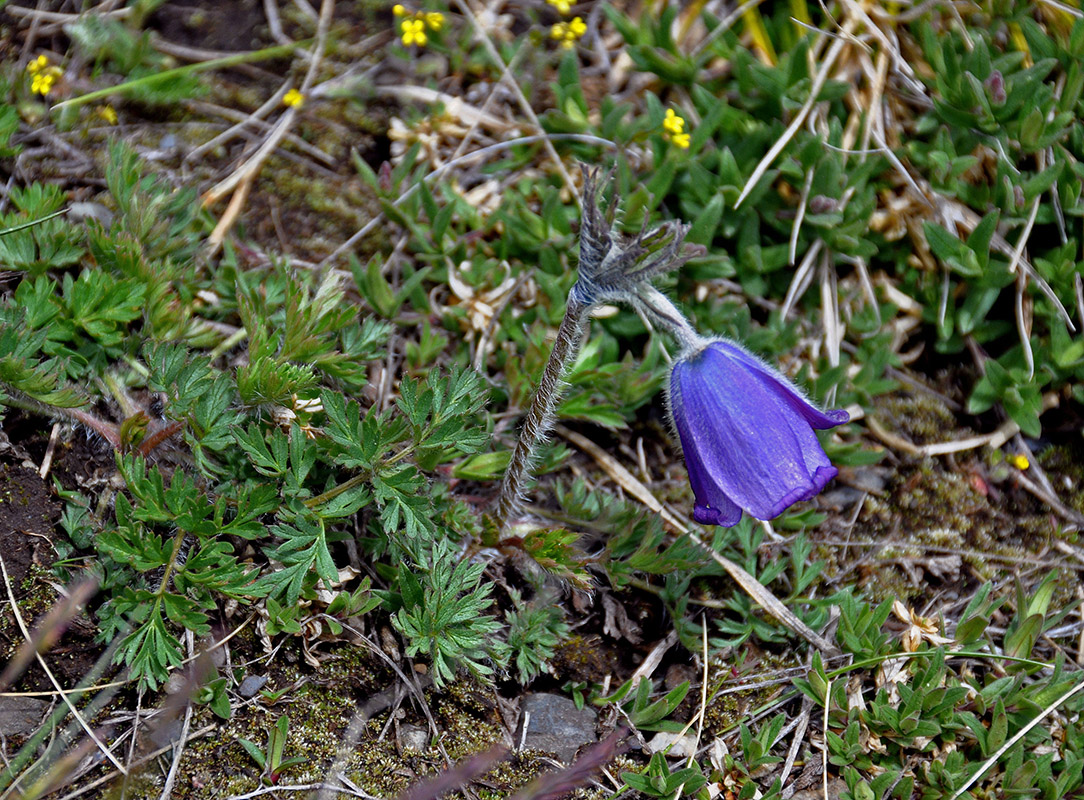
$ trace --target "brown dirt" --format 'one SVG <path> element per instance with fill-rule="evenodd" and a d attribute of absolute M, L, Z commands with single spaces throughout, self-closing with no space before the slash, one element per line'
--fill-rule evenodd
<path fill-rule="evenodd" d="M 53 561 L 50 543 L 56 521 L 60 513 L 60 505 L 52 496 L 44 481 L 33 469 L 21 464 L 0 463 L 0 551 L 11 587 L 17 599 L 23 599 L 30 591 L 27 581 L 33 565 L 46 566 Z"/>
<path fill-rule="evenodd" d="M 52 585 L 52 571 L 59 547 L 67 547 L 66 536 L 57 526 L 64 506 L 56 497 L 51 477 L 44 481 L 31 463 L 41 460 L 48 438 L 39 430 L 23 424 L 27 420 L 11 412 L 0 429 L 5 434 L 29 432 L 31 437 L 21 441 L 11 438 L 7 441 L 10 457 L 0 462 L 0 549 L 12 593 L 16 599 L 24 622 L 31 630 L 52 608 L 60 598 Z M 86 617 L 76 617 L 63 636 L 45 657 L 50 668 L 65 686 L 74 686 L 88 673 L 102 651 L 101 645 L 95 643 L 96 628 Z M 58 445 L 54 451 L 53 474 L 66 476 L 76 489 L 79 476 L 88 476 L 100 469 L 100 456 L 93 452 L 94 445 L 77 436 L 71 445 Z M 5 588 L 0 619 L 0 660 L 4 661 L 25 643 L 25 639 L 7 603 Z M 38 665 L 34 663 L 13 688 L 20 691 L 40 691 L 52 689 L 52 684 Z"/>

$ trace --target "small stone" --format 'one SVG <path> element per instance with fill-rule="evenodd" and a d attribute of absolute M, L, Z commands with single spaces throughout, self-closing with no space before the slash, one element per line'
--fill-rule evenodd
<path fill-rule="evenodd" d="M 591 708 L 578 709 L 572 700 L 563 696 L 545 693 L 532 693 L 525 697 L 521 706 L 522 716 L 517 741 L 522 741 L 524 749 L 535 749 L 553 753 L 565 763 L 570 763 L 581 746 L 597 741 L 595 730 L 596 714 Z M 525 735 L 522 728 L 526 720 Z"/>
<path fill-rule="evenodd" d="M 77 201 L 71 203 L 68 208 L 68 213 L 71 220 L 75 222 L 84 222 L 91 219 L 98 221 L 106 228 L 111 227 L 115 214 L 102 203 L 85 201 L 83 202 Z"/>
<path fill-rule="evenodd" d="M 248 675 L 242 681 L 238 689 L 238 693 L 245 698 L 252 698 L 267 682 L 269 678 L 265 675 Z"/>
<path fill-rule="evenodd" d="M 429 734 L 427 729 L 413 725 L 406 724 L 399 726 L 398 735 L 400 747 L 404 750 L 413 750 L 421 753 L 427 749 L 429 741 Z"/>
<path fill-rule="evenodd" d="M 0 696 L 0 730 L 7 736 L 19 736 L 28 734 L 34 731 L 41 723 L 48 707 L 49 702 L 28 697 L 12 696 Z"/>
<path fill-rule="evenodd" d="M 675 733 L 665 732 L 658 732 L 647 744 L 645 750 L 652 754 L 670 749 L 665 754 L 671 758 L 687 758 L 695 753 L 697 746 L 696 736 L 691 735 L 679 736 Z"/>
<path fill-rule="evenodd" d="M 823 800 L 826 796 L 830 800 L 838 800 L 841 796 L 848 791 L 847 784 L 841 779 L 837 777 L 833 777 L 828 780 L 826 790 L 820 786 L 797 791 L 792 796 L 791 800 Z"/>

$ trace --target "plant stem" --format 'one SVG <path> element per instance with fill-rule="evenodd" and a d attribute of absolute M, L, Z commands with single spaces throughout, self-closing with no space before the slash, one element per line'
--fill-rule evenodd
<path fill-rule="evenodd" d="M 653 287 L 648 286 L 643 288 L 632 300 L 632 305 L 637 308 L 653 323 L 661 327 L 676 339 L 684 353 L 699 351 L 709 342 L 696 331 L 682 313 L 668 297 Z"/>
<path fill-rule="evenodd" d="M 554 421 L 554 411 L 561 393 L 563 378 L 579 354 L 581 343 L 589 325 L 588 314 L 591 305 L 580 301 L 574 288 L 569 297 L 564 317 L 559 327 L 554 345 L 541 377 L 536 395 L 524 420 L 520 436 L 506 471 L 496 505 L 495 518 L 497 531 L 502 531 L 519 505 L 524 486 L 530 476 L 530 469 L 538 448 L 543 442 Z"/>
<path fill-rule="evenodd" d="M 321 494 L 304 501 L 304 505 L 308 508 L 314 508 L 322 503 L 327 502 L 356 487 L 364 483 L 372 478 L 372 472 L 367 470 L 353 476 L 344 482 L 326 491 Z"/>
<path fill-rule="evenodd" d="M 58 103 L 51 107 L 53 111 L 63 108 L 88 103 L 115 94 L 122 93 L 134 88 L 149 86 L 175 78 L 199 72 L 217 69 L 223 69 L 241 64 L 254 63 L 265 60 L 293 55 L 295 51 L 311 42 L 312 38 L 285 45 L 274 46 L 254 51 L 241 52 L 227 56 L 195 63 L 136 78 L 117 85 L 94 91 Z"/>
<path fill-rule="evenodd" d="M 9 407 L 16 408 L 50 417 L 61 417 L 69 421 L 80 423 L 97 434 L 116 450 L 120 450 L 121 446 L 120 435 L 117 426 L 112 423 L 102 420 L 90 413 L 80 409 L 49 404 L 21 393 L 15 394 L 12 386 L 5 386 L 7 393 L 4 398 L 4 404 Z"/>

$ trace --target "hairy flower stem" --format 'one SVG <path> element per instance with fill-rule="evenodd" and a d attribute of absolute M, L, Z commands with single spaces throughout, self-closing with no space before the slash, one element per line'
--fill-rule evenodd
<path fill-rule="evenodd" d="M 530 475 L 530 470 L 539 446 L 544 442 L 554 420 L 554 411 L 561 393 L 563 377 L 577 357 L 589 323 L 588 316 L 590 305 L 581 301 L 574 289 L 570 294 L 563 319 L 558 330 L 552 351 L 542 374 L 537 392 L 524 421 L 519 439 L 506 471 L 496 505 L 495 518 L 497 532 L 503 531 L 519 504 L 524 486 Z"/>
<path fill-rule="evenodd" d="M 630 301 L 634 308 L 638 309 L 650 322 L 662 328 L 675 338 L 684 352 L 698 351 L 710 342 L 699 334 L 684 315 L 668 297 L 653 287 L 645 286 Z"/>

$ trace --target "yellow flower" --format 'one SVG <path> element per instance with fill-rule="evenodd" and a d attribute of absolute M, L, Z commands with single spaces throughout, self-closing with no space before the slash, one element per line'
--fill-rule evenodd
<path fill-rule="evenodd" d="M 113 107 L 109 105 L 99 106 L 97 110 L 97 115 L 108 124 L 113 125 L 117 124 L 118 120 L 118 116 L 117 113 Z"/>
<path fill-rule="evenodd" d="M 574 46 L 575 42 L 585 34 L 587 29 L 586 25 L 580 17 L 576 17 L 569 22 L 561 22 L 554 24 L 551 28 L 550 34 L 551 38 L 560 41 L 562 47 L 566 49 L 570 49 Z"/>
<path fill-rule="evenodd" d="M 425 32 L 425 24 L 421 19 L 403 20 L 401 38 L 404 45 L 410 46 L 415 44 L 419 46 L 424 46 L 427 41 L 427 36 Z"/>
<path fill-rule="evenodd" d="M 686 121 L 672 109 L 668 109 L 662 125 L 664 131 L 663 135 L 665 139 L 671 142 L 676 146 L 682 149 L 688 149 L 690 145 L 690 134 L 684 131 Z"/>
<path fill-rule="evenodd" d="M 1021 471 L 1027 470 L 1030 466 L 1029 458 L 1022 454 L 1015 454 L 1008 458 L 1009 463 Z"/>
<path fill-rule="evenodd" d="M 663 124 L 663 128 L 671 134 L 675 135 L 683 133 L 685 121 L 682 117 L 678 116 L 673 109 L 668 109 Z"/>
<path fill-rule="evenodd" d="M 28 63 L 26 69 L 31 75 L 35 75 L 49 65 L 49 58 L 43 54 Z"/>
<path fill-rule="evenodd" d="M 31 92 L 44 96 L 48 95 L 51 90 L 63 73 L 60 67 L 50 65 L 48 57 L 43 54 L 27 63 L 26 70 L 31 76 Z"/>
<path fill-rule="evenodd" d="M 31 89 L 32 93 L 39 94 L 43 96 L 47 96 L 56 82 L 58 75 L 52 72 L 45 70 L 33 74 L 31 85 Z"/>
<path fill-rule="evenodd" d="M 408 35 L 412 41 L 407 43 L 417 43 L 424 46 L 427 37 L 424 33 L 425 27 L 437 33 L 443 27 L 445 20 L 444 14 L 436 11 L 419 11 L 413 12 L 401 4 L 396 4 L 393 8 L 393 13 L 396 17 L 405 18 L 401 24 L 401 30 L 405 39 Z M 422 41 L 416 41 L 416 31 L 422 31 Z"/>
<path fill-rule="evenodd" d="M 283 97 L 282 101 L 284 105 L 294 108 L 300 107 L 304 100 L 304 95 L 298 90 L 292 87 Z"/>
<path fill-rule="evenodd" d="M 571 0 L 546 0 L 549 4 L 555 7 L 562 16 L 565 16 L 569 14 L 571 10 Z"/>

